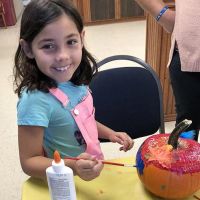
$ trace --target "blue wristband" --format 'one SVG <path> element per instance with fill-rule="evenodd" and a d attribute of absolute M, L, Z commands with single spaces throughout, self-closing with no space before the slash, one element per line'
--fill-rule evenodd
<path fill-rule="evenodd" d="M 159 20 L 166 11 L 166 10 L 170 8 L 168 6 L 164 6 L 166 7 L 163 7 L 159 14 L 156 16 L 156 21 L 160 21 Z"/>

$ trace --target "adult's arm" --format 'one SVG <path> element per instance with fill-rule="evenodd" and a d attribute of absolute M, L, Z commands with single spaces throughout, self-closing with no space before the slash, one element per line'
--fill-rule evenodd
<path fill-rule="evenodd" d="M 142 8 L 155 18 L 160 12 L 165 5 L 165 3 L 161 0 L 135 0 Z M 165 12 L 162 16 L 158 22 L 166 31 L 171 33 L 173 31 L 175 20 L 175 11 L 169 9 L 165 11 Z"/>

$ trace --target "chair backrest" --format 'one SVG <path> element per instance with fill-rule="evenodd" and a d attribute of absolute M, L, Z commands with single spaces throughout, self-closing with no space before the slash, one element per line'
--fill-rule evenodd
<path fill-rule="evenodd" d="M 157 75 L 150 65 L 149 65 L 139 58 L 127 55 L 117 55 L 106 58 L 98 63 L 98 68 L 109 62 L 119 60 L 128 60 L 139 64 L 139 67 L 121 67 L 108 69 L 98 72 L 91 82 L 90 87 L 93 96 L 95 109 L 96 115 L 95 113 L 96 120 L 111 128 L 116 131 L 125 131 L 133 138 L 141 137 L 153 134 L 159 130 L 160 134 L 165 132 L 164 124 L 163 103 L 162 91 L 160 81 Z"/>

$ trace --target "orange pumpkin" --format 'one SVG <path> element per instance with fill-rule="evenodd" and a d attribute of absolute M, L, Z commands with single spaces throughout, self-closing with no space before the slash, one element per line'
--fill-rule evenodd
<path fill-rule="evenodd" d="M 199 189 L 200 189 L 200 144 L 193 140 L 189 139 L 179 138 L 180 132 L 181 134 L 182 130 L 189 126 L 182 122 L 182 128 L 180 124 L 171 134 L 160 134 L 151 136 L 145 140 L 139 149 L 137 153 L 136 160 L 138 175 L 141 181 L 148 190 L 157 196 L 169 199 L 178 199 L 187 197 L 191 195 Z"/>

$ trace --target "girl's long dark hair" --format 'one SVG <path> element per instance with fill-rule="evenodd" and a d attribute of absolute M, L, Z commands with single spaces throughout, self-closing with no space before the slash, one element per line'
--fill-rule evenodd
<path fill-rule="evenodd" d="M 27 6 L 24 11 L 22 16 L 20 34 L 20 39 L 24 39 L 27 43 L 31 45 L 32 41 L 41 30 L 48 24 L 55 20 L 64 13 L 72 19 L 80 34 L 83 30 L 83 22 L 81 16 L 77 10 L 70 1 L 66 0 L 32 0 Z M 56 81 L 55 81 L 44 74 L 38 69 L 35 59 L 31 59 L 26 56 L 20 44 L 19 43 L 15 56 L 15 63 L 13 71 L 14 77 L 15 92 L 20 98 L 21 91 L 26 87 L 28 92 L 37 89 L 48 93 L 48 88 L 57 87 Z M 97 71 L 97 65 L 95 60 L 92 55 L 88 52 L 83 45 L 82 52 L 82 57 L 81 62 L 79 66 L 73 75 L 71 80 L 74 84 L 78 85 L 83 84 L 89 84 L 93 76 Z"/>

